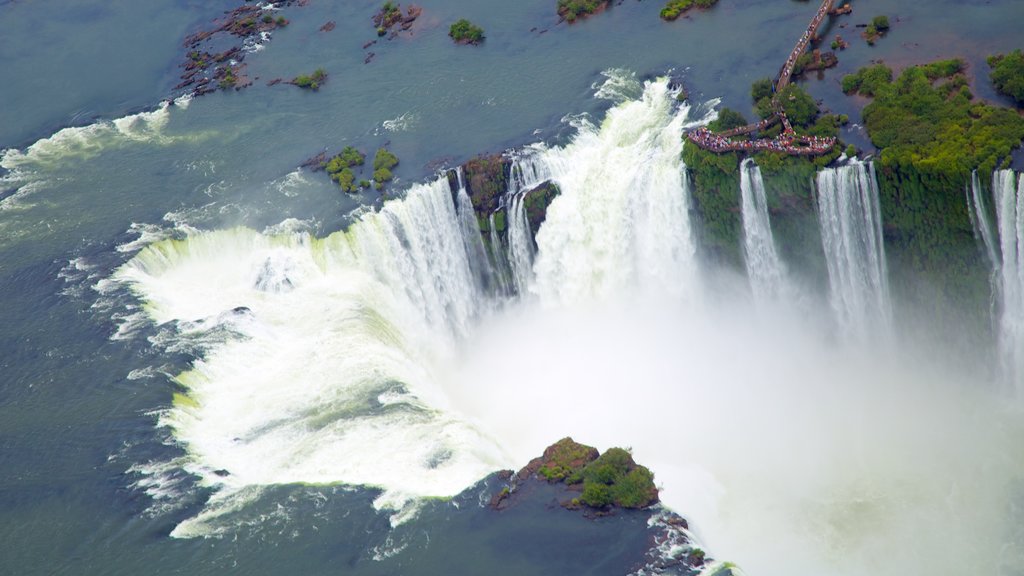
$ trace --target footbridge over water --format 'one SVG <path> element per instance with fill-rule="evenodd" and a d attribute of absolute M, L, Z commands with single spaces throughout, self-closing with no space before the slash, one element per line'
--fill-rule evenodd
<path fill-rule="evenodd" d="M 817 35 L 819 29 L 829 15 L 850 13 L 848 4 L 836 10 L 836 0 L 823 0 L 814 17 L 784 63 L 774 84 L 771 104 L 772 115 L 761 121 L 718 133 L 714 133 L 706 128 L 701 128 L 688 133 L 689 139 L 702 148 L 718 153 L 742 150 L 768 150 L 797 155 L 815 155 L 827 153 L 835 145 L 835 138 L 819 138 L 796 135 L 779 99 L 784 88 L 790 84 L 797 61 Z M 746 140 L 734 140 L 732 137 L 764 130 L 778 122 L 782 122 L 783 126 L 782 134 L 774 139 Z"/>

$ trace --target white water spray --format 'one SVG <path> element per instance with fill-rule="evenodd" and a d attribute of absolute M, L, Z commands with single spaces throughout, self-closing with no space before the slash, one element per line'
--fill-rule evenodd
<path fill-rule="evenodd" d="M 999 295 L 1001 303 L 999 322 L 1000 353 L 1004 378 L 1015 387 L 1018 395 L 1024 394 L 1024 177 L 1017 178 L 1013 170 L 999 170 L 993 176 L 993 194 L 995 201 L 1001 257 L 999 271 Z"/>
<path fill-rule="evenodd" d="M 890 335 L 892 314 L 882 233 L 879 197 L 873 164 L 852 160 L 847 166 L 825 169 L 818 173 L 817 180 L 818 201 L 822 240 L 830 281 L 830 299 L 833 310 L 845 336 L 866 341 L 873 336 Z"/>
<path fill-rule="evenodd" d="M 760 303 L 769 303 L 776 302 L 787 295 L 785 268 L 777 252 L 770 224 L 764 185 L 760 170 L 752 159 L 745 159 L 741 166 L 741 205 L 744 235 L 744 249 L 747 273 L 755 300 Z"/>

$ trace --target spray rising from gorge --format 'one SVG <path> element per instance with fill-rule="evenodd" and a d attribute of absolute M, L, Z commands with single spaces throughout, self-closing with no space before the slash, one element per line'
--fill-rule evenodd
<path fill-rule="evenodd" d="M 896 574 L 923 568 L 938 574 L 990 569 L 1006 561 L 1004 514 L 1013 478 L 1019 475 L 1017 434 L 986 395 L 957 376 L 930 370 L 908 355 L 875 356 L 853 336 L 834 346 L 817 330 L 832 311 L 768 322 L 754 317 L 747 303 L 708 298 L 686 181 L 680 155 L 684 131 L 710 118 L 692 119 L 663 79 L 616 103 L 599 126 L 578 119 L 576 136 L 564 147 L 531 146 L 517 156 L 505 204 L 510 217 L 505 239 L 492 226 L 488 244 L 482 239 L 460 175 L 454 188 L 445 177 L 410 189 L 404 198 L 321 240 L 302 234 L 269 236 L 238 228 L 154 243 L 118 271 L 157 324 L 175 323 L 179 339 L 204 339 L 205 355 L 177 379 L 186 391 L 160 419 L 186 451 L 186 468 L 220 490 L 201 515 L 178 526 L 175 536 L 202 535 L 261 486 L 296 482 L 357 484 L 379 488 L 378 508 L 407 511 L 421 497 L 454 495 L 491 471 L 523 463 L 553 440 L 569 434 L 600 446 L 627 445 L 656 472 L 665 502 L 693 519 L 699 534 L 718 557 L 738 561 L 750 574 Z M 877 194 L 870 165 L 856 162 L 818 174 L 822 234 L 838 326 L 856 336 L 862 332 L 860 313 L 887 327 L 889 303 Z M 760 176 L 747 164 L 747 192 L 754 208 L 747 255 L 774 246 Z M 536 184 L 550 180 L 560 187 L 533 245 L 523 209 L 524 198 Z M 508 293 L 535 296 L 506 306 Z M 904 415 L 924 407 L 926 414 L 908 423 Z M 777 253 L 768 268 L 785 269 Z M 859 269 L 872 281 L 853 282 Z"/>

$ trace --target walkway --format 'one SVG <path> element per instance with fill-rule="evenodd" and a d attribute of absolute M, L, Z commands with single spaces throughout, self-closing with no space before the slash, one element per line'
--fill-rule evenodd
<path fill-rule="evenodd" d="M 772 115 L 762 121 L 715 134 L 704 127 L 687 133 L 690 140 L 705 149 L 715 152 L 725 152 L 741 150 L 765 150 L 778 151 L 799 155 L 814 155 L 827 153 L 835 144 L 835 138 L 804 137 L 796 135 L 779 99 L 781 92 L 790 83 L 797 59 L 805 52 L 810 42 L 817 37 L 817 33 L 826 16 L 831 14 L 848 13 L 834 8 L 835 0 L 823 0 L 818 10 L 781 69 L 773 90 L 771 105 Z M 732 140 L 731 137 L 763 130 L 781 121 L 783 125 L 783 133 L 775 139 L 743 140 Z"/>

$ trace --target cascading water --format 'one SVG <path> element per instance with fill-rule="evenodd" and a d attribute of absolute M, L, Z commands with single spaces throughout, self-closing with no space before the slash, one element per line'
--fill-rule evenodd
<path fill-rule="evenodd" d="M 526 210 L 526 197 L 529 192 L 550 178 L 543 166 L 534 161 L 534 157 L 520 154 L 513 159 L 505 201 L 507 210 L 507 228 L 508 246 L 507 257 L 517 293 L 522 296 L 527 294 L 533 279 L 533 267 L 535 256 L 535 249 L 533 236 Z"/>
<path fill-rule="evenodd" d="M 999 332 L 1002 367 L 1005 379 L 1013 385 L 1019 394 L 1024 392 L 1024 177 L 1017 178 L 1013 170 L 999 170 L 993 176 L 993 189 L 999 233 L 999 244 L 1001 257 L 999 269 L 999 295 L 1001 306 L 999 317 Z"/>
<path fill-rule="evenodd" d="M 866 341 L 873 336 L 888 335 L 891 331 L 891 307 L 881 223 L 879 196 L 873 164 L 854 160 L 844 166 L 821 170 L 817 176 L 818 205 L 822 240 L 830 282 L 830 303 L 845 336 Z"/>
<path fill-rule="evenodd" d="M 748 276 L 755 301 L 763 303 L 775 302 L 786 295 L 786 272 L 783 264 L 777 253 L 770 224 L 764 185 L 760 170 L 753 160 L 748 158 L 741 164 L 741 205 L 744 235 L 745 260 Z"/>
<path fill-rule="evenodd" d="M 535 160 L 561 191 L 549 207 L 544 225 L 537 234 L 538 251 L 534 269 L 536 280 L 531 289 L 548 305 L 614 297 L 638 289 L 693 296 L 697 285 L 696 251 L 687 213 L 689 194 L 680 156 L 688 109 L 675 110 L 667 82 L 647 82 L 640 100 L 628 101 L 610 110 L 600 127 L 585 120 L 576 120 L 577 134 L 565 148 L 538 149 Z"/>
<path fill-rule="evenodd" d="M 480 281 L 485 265 L 478 230 L 461 225 L 446 178 L 413 187 L 403 200 L 387 202 L 380 212 L 362 218 L 348 230 L 319 240 L 303 234 L 266 236 L 244 229 L 194 234 L 184 240 L 166 240 L 149 245 L 114 276 L 146 300 L 148 313 L 156 323 L 177 322 L 180 338 L 197 338 L 205 326 L 239 336 L 212 340 L 203 359 L 176 379 L 186 390 L 160 418 L 189 453 L 186 469 L 220 490 L 219 503 L 174 530 L 177 536 L 199 535 L 211 529 L 207 521 L 235 505 L 229 497 L 260 486 L 285 483 L 349 483 L 382 487 L 377 506 L 396 510 L 411 498 L 453 495 L 492 470 L 509 463 L 501 449 L 457 416 L 444 410 L 447 402 L 437 383 L 436 367 L 448 362 L 476 319 L 491 303 Z"/>

